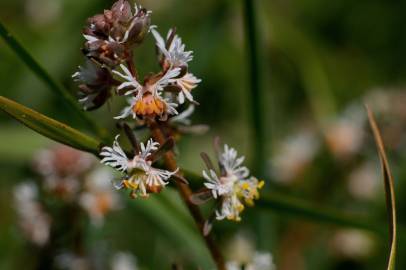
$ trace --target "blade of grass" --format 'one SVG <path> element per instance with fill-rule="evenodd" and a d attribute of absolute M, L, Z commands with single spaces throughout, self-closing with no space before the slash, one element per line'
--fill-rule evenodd
<path fill-rule="evenodd" d="M 353 213 L 347 213 L 331 208 L 319 206 L 306 200 L 300 199 L 275 192 L 267 192 L 266 194 L 262 194 L 261 199 L 257 202 L 257 206 L 265 210 L 271 210 L 282 215 L 293 216 L 293 217 L 308 220 L 314 222 L 335 225 L 354 228 L 370 231 L 381 235 L 385 235 L 385 231 L 383 228 L 382 224 L 378 224 L 374 221 L 372 222 L 369 218 L 360 216 Z"/>
<path fill-rule="evenodd" d="M 32 72 L 52 90 L 69 108 L 73 109 L 86 125 L 90 127 L 95 134 L 102 138 L 106 136 L 106 132 L 101 128 L 93 121 L 89 117 L 80 107 L 78 103 L 69 92 L 69 91 L 53 79 L 47 72 L 29 53 L 11 34 L 0 21 L 0 35 L 8 45 L 17 55 L 29 68 Z"/>
<path fill-rule="evenodd" d="M 251 141 L 254 145 L 253 146 L 255 157 L 255 162 L 253 167 L 256 174 L 262 177 L 264 170 L 264 163 L 266 159 L 264 146 L 265 142 L 265 130 L 263 124 L 264 108 L 262 102 L 262 79 L 259 58 L 258 46 L 257 27 L 255 15 L 254 0 L 244 0 L 244 11 L 245 19 L 244 21 L 245 25 L 246 45 L 248 50 L 249 74 L 250 85 L 249 89 L 251 106 L 250 107 L 251 111 L 252 135 Z"/>
<path fill-rule="evenodd" d="M 389 243 L 390 249 L 387 269 L 391 270 L 395 269 L 397 238 L 396 205 L 394 183 L 392 172 L 391 172 L 388 159 L 386 153 L 381 134 L 372 111 L 366 106 L 368 117 L 377 147 L 382 169 L 384 181 L 386 200 L 386 205 L 388 213 L 389 231 Z"/>
<path fill-rule="evenodd" d="M 98 155 L 101 143 L 93 138 L 88 136 L 73 128 L 67 125 L 50 118 L 24 106 L 4 97 L 0 96 L 0 109 L 8 114 L 26 126 L 44 136 L 56 141 L 70 146 L 77 149 Z"/>

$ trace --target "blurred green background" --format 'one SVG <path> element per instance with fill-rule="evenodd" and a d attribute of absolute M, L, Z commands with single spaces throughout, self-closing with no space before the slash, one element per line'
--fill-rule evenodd
<path fill-rule="evenodd" d="M 386 217 L 383 185 L 377 156 L 362 104 L 366 101 L 376 113 L 386 142 L 396 181 L 400 238 L 404 239 L 406 179 L 406 96 L 404 89 L 406 70 L 406 18 L 404 14 L 406 1 L 337 1 L 305 0 L 301 1 L 255 0 L 255 19 L 257 23 L 260 72 L 260 108 L 266 141 L 258 141 L 253 130 L 248 57 L 245 37 L 243 1 L 229 0 L 184 1 L 178 0 L 145 0 L 138 3 L 153 11 L 152 22 L 163 32 L 175 25 L 187 48 L 194 50 L 194 60 L 190 66 L 191 71 L 204 81 L 193 92 L 200 104 L 193 117 L 193 122 L 211 125 L 209 133 L 202 136 L 185 136 L 178 146 L 180 167 L 199 173 L 204 167 L 198 154 L 210 148 L 215 134 L 246 156 L 251 168 L 266 168 L 255 173 L 268 181 L 263 193 L 272 192 L 313 202 L 317 206 L 325 206 L 377 220 L 375 225 L 385 231 Z M 330 225 L 320 224 L 262 206 L 245 210 L 242 223 L 217 222 L 213 234 L 228 258 L 237 235 L 259 250 L 272 252 L 278 270 L 321 269 L 384 269 L 388 252 L 386 236 Z M 136 256 L 141 269 L 169 269 L 171 263 L 178 262 L 189 266 L 200 265 L 204 269 L 212 269 L 212 263 L 184 208 L 173 191 L 169 190 L 148 201 L 127 201 L 122 191 L 125 207 L 108 215 L 102 228 L 87 224 L 85 242 L 89 254 L 109 254 L 115 250 L 125 250 Z M 0 6 L 0 19 L 32 55 L 52 76 L 75 94 L 78 88 L 70 77 L 84 60 L 80 51 L 83 41 L 81 31 L 86 18 L 110 7 L 113 1 L 93 0 L 2 0 Z M 37 150 L 55 144 L 0 113 L 0 269 L 36 269 L 35 257 L 18 230 L 12 191 L 16 184 L 33 176 L 31 161 Z M 0 94 L 90 134 L 75 114 L 32 73 L 4 42 L 0 41 Z M 135 61 L 141 73 L 158 70 L 151 36 L 135 52 Z M 117 98 L 97 111 L 89 113 L 94 121 L 116 133 L 113 117 L 125 103 Z M 400 239 L 397 269 L 406 269 L 406 247 Z M 257 142 L 264 151 L 267 158 L 259 158 L 253 150 Z"/>

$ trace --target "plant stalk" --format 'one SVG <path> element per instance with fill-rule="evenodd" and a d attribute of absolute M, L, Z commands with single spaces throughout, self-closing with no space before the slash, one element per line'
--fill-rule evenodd
<path fill-rule="evenodd" d="M 255 162 L 253 167 L 254 171 L 258 176 L 263 177 L 266 157 L 265 154 L 265 133 L 263 117 L 264 117 L 264 109 L 261 96 L 262 88 L 261 80 L 262 80 L 259 57 L 257 27 L 255 17 L 254 0 L 244 0 L 244 18 L 247 51 L 248 50 L 247 60 L 249 68 L 249 90 L 251 106 L 251 114 L 252 134 L 252 139 L 255 158 Z"/>
<path fill-rule="evenodd" d="M 205 220 L 198 206 L 192 203 L 189 199 L 192 194 L 192 192 L 188 185 L 178 180 L 175 181 L 179 193 L 187 207 L 195 222 L 198 228 L 199 232 L 205 240 L 206 245 L 209 250 L 212 257 L 216 265 L 218 270 L 226 270 L 225 265 L 224 259 L 213 239 L 210 235 L 204 235 L 203 231 Z M 151 131 L 152 137 L 158 142 L 162 145 L 168 139 L 164 134 L 161 129 L 159 123 L 153 120 L 149 120 L 148 125 Z M 178 169 L 177 163 L 174 155 L 173 151 L 168 151 L 164 156 L 165 165 L 168 170 L 174 171 Z M 178 172 L 179 176 L 183 176 L 183 172 Z"/>

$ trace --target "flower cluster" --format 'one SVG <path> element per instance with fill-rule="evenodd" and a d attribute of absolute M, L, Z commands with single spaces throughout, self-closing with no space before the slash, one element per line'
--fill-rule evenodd
<path fill-rule="evenodd" d="M 172 177 L 177 171 L 171 172 L 166 170 L 155 168 L 152 165 L 153 161 L 158 157 L 156 155 L 159 151 L 159 143 L 153 141 L 152 139 L 148 140 L 147 144 L 140 143 L 139 148 L 133 158 L 129 159 L 117 141 L 118 137 L 117 136 L 112 147 L 104 147 L 99 155 L 103 158 L 101 162 L 122 172 L 124 175 L 121 181 L 116 186 L 117 189 L 131 189 L 131 197 L 135 198 L 139 195 L 147 198 L 149 193 L 158 193 L 168 183 L 168 179 Z"/>
<path fill-rule="evenodd" d="M 100 153 L 101 163 L 112 167 L 122 173 L 122 177 L 115 188 L 131 190 L 131 197 L 148 197 L 150 193 L 159 193 L 171 177 L 184 180 L 177 170 L 170 171 L 154 167 L 153 163 L 161 156 L 172 149 L 167 149 L 169 144 L 165 146 L 166 142 L 176 140 L 180 134 L 188 132 L 199 133 L 206 130 L 206 126 L 197 126 L 191 127 L 189 118 L 198 104 L 192 94 L 193 89 L 202 81 L 189 71 L 189 64 L 193 59 L 193 52 L 187 49 L 181 38 L 172 27 L 164 37 L 159 33 L 156 26 L 151 24 L 151 12 L 135 4 L 134 13 L 127 0 L 119 0 L 108 11 L 90 18 L 84 31 L 85 43 L 83 51 L 86 57 L 86 65 L 73 75 L 74 79 L 80 83 L 80 101 L 86 109 L 95 109 L 100 107 L 113 95 L 125 97 L 129 105 L 122 109 L 120 114 L 113 118 L 120 120 L 118 126 L 125 127 L 125 132 L 133 147 L 132 152 L 125 152 L 118 142 L 118 135 L 111 146 L 104 146 Z M 218 200 L 220 207 L 214 212 L 217 220 L 226 219 L 238 221 L 245 205 L 252 205 L 259 196 L 258 191 L 264 183 L 249 175 L 248 169 L 241 165 L 245 158 L 237 158 L 237 152 L 226 145 L 220 157 L 220 173 L 211 168 L 203 174 L 206 180 L 204 196 Z M 142 43 L 149 33 L 154 38 L 159 68 L 158 72 L 149 73 L 141 79 L 133 58 L 134 45 Z M 155 125 L 159 134 L 152 132 L 152 137 L 160 142 L 149 139 L 146 144 L 137 142 L 134 132 L 135 128 L 149 127 L 152 131 Z M 124 123 L 129 118 L 135 120 L 135 125 Z"/>
<path fill-rule="evenodd" d="M 103 14 L 99 14 L 90 18 L 84 30 L 84 36 L 86 40 L 83 51 L 86 58 L 86 64 L 72 76 L 79 84 L 80 101 L 86 110 L 96 109 L 103 105 L 113 94 L 112 89 L 115 89 L 115 94 L 119 96 L 126 96 L 130 104 L 115 119 L 123 119 L 129 116 L 141 121 L 146 118 L 157 119 L 164 121 L 170 117 L 178 114 L 177 106 L 184 103 L 186 99 L 195 104 L 191 91 L 202 81 L 188 71 L 188 64 L 193 58 L 193 51 L 185 51 L 185 47 L 180 37 L 176 34 L 174 29 L 169 30 L 166 40 L 159 34 L 155 26 L 151 26 L 151 12 L 136 4 L 133 13 L 130 4 L 125 0 L 119 0 L 112 6 L 111 10 L 105 10 Z M 161 68 L 159 72 L 150 74 L 140 80 L 133 61 L 133 51 L 134 45 L 141 43 L 151 31 L 155 39 L 158 53 L 158 58 Z"/>
<path fill-rule="evenodd" d="M 258 179 L 252 176 L 249 176 L 249 170 L 243 165 L 244 157 L 237 157 L 237 151 L 227 145 L 224 145 L 224 150 L 219 155 L 220 172 L 218 173 L 213 167 L 209 166 L 208 171 L 203 171 L 203 176 L 206 180 L 205 184 L 204 184 L 207 189 L 194 195 L 194 199 L 196 202 L 196 197 L 207 197 L 209 192 L 213 198 L 219 200 L 220 204 L 215 213 L 217 221 L 227 218 L 228 220 L 241 221 L 240 213 L 244 210 L 245 205 L 252 206 L 254 205 L 254 200 L 259 198 L 259 194 L 258 190 L 262 188 L 264 184 L 264 181 L 258 181 Z"/>

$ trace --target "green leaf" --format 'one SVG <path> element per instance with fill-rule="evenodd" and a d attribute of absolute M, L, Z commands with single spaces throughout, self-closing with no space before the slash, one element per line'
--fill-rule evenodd
<path fill-rule="evenodd" d="M 17 55 L 31 70 L 37 77 L 41 80 L 66 104 L 77 113 L 79 117 L 83 120 L 85 124 L 91 128 L 96 134 L 102 138 L 106 137 L 106 131 L 103 129 L 97 126 L 95 122 L 91 120 L 88 116 L 79 105 L 75 98 L 71 94 L 69 91 L 53 79 L 47 72 L 29 53 L 7 30 L 0 21 L 0 35 L 9 46 Z"/>
<path fill-rule="evenodd" d="M 65 144 L 77 149 L 98 155 L 101 143 L 93 138 L 78 131 L 62 123 L 50 118 L 24 106 L 2 96 L 0 96 L 0 109 L 7 113 L 14 118 L 40 134 L 58 142 Z"/>
<path fill-rule="evenodd" d="M 386 205 L 388 214 L 389 228 L 389 243 L 390 249 L 388 261 L 388 265 L 387 269 L 390 270 L 396 269 L 395 268 L 397 237 L 396 207 L 395 193 L 393 177 L 390 168 L 389 163 L 379 128 L 378 127 L 374 116 L 371 110 L 366 106 L 368 117 L 377 147 L 382 169 L 384 181 L 385 190 L 386 198 Z"/>

